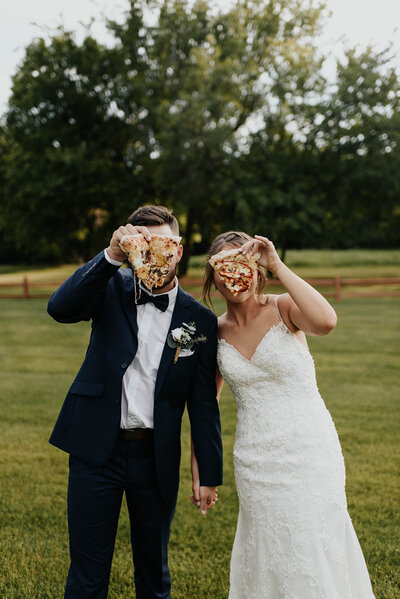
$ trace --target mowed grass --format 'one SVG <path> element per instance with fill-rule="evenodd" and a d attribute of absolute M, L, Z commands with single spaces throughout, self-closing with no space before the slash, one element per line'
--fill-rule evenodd
<path fill-rule="evenodd" d="M 286 255 L 285 262 L 289 267 L 294 269 L 297 274 L 304 278 L 326 278 L 338 275 L 342 277 L 359 277 L 364 278 L 387 277 L 400 277 L 400 250 L 372 250 L 362 249 L 340 250 L 311 250 L 288 250 Z M 197 269 L 204 270 L 205 256 L 196 256 L 191 259 L 192 272 L 194 276 Z"/>
<path fill-rule="evenodd" d="M 0 598 L 5 599 L 62 599 L 68 567 L 68 540 L 66 516 L 67 456 L 47 442 L 64 397 L 83 359 L 89 336 L 90 324 L 59 325 L 46 314 L 46 300 L 0 300 L 1 349 L 0 446 L 1 483 L 0 488 Z M 341 441 L 347 468 L 347 493 L 350 512 L 368 565 L 377 599 L 395 599 L 400 596 L 399 467 L 399 362 L 400 298 L 370 298 L 346 300 L 334 305 L 339 317 L 338 327 L 327 337 L 308 339 L 316 363 L 319 388 L 334 419 Z M 171 533 L 170 560 L 174 599 L 226 599 L 228 595 L 230 553 L 234 536 L 238 507 L 234 484 L 232 453 L 236 422 L 235 404 L 229 389 L 225 387 L 221 399 L 221 411 L 225 458 L 225 481 L 220 490 L 220 500 L 204 519 L 190 502 L 189 435 L 188 420 L 185 416 L 182 433 L 183 450 L 179 499 Z M 114 557 L 109 594 L 110 599 L 129 599 L 135 597 L 127 511 L 123 505 Z M 217 311 L 222 312 L 222 302 L 216 301 Z"/>
<path fill-rule="evenodd" d="M 325 278 L 333 278 L 339 275 L 342 279 L 355 278 L 367 279 L 378 278 L 400 278 L 400 250 L 360 250 L 288 250 L 286 257 L 286 262 L 288 266 L 294 269 L 297 274 L 306 279 Z M 0 265 L 0 298 L 9 295 L 15 295 L 21 297 L 23 293 L 22 283 L 25 275 L 30 283 L 29 292 L 31 296 L 46 295 L 50 296 L 56 287 L 76 270 L 78 264 L 66 264 L 54 267 L 13 265 Z M 199 279 L 197 284 L 191 287 L 191 291 L 198 300 L 201 296 L 202 279 L 206 262 L 206 255 L 191 256 L 188 274 L 190 285 L 194 284 L 193 278 Z M 363 286 L 358 284 L 347 285 L 342 287 L 342 293 L 380 293 L 395 292 L 400 295 L 400 284 L 385 284 Z M 326 294 L 333 294 L 334 289 L 333 285 L 317 287 L 320 292 Z M 275 293 L 282 293 L 284 288 L 274 287 Z M 4 286 L 11 284 L 18 286 L 14 287 Z"/>
<path fill-rule="evenodd" d="M 339 275 L 343 277 L 361 277 L 365 278 L 386 277 L 400 277 L 400 250 L 356 250 L 288 250 L 285 261 L 290 268 L 295 268 L 296 273 L 303 277 L 318 277 L 325 278 Z M 20 283 L 24 276 L 28 276 L 30 282 L 43 284 L 61 282 L 73 273 L 78 266 L 75 264 L 67 264 L 59 266 L 49 267 L 42 266 L 0 265 L 0 283 Z M 189 276 L 202 278 L 206 261 L 206 255 L 192 256 L 190 260 Z"/>

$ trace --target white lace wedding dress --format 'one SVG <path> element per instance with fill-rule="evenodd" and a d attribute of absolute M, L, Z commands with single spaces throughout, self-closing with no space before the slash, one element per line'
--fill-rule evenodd
<path fill-rule="evenodd" d="M 219 340 L 218 361 L 221 374 L 233 391 L 237 404 L 238 420 L 234 453 L 235 476 L 240 506 L 236 533 L 231 560 L 229 599 L 374 599 L 366 564 L 347 509 L 345 493 L 345 471 L 342 453 L 334 423 L 318 391 L 312 355 L 281 320 L 264 335 L 250 361 L 241 355 L 238 350 L 223 339 Z"/>

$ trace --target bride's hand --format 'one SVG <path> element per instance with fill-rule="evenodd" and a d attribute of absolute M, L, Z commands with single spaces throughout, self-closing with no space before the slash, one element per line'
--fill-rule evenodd
<path fill-rule="evenodd" d="M 270 271 L 275 274 L 279 267 L 282 263 L 276 251 L 274 244 L 267 238 L 259 235 L 255 235 L 255 238 L 245 243 L 242 247 L 242 253 L 252 255 L 259 252 L 260 257 L 259 262 L 260 266 L 266 268 Z"/>

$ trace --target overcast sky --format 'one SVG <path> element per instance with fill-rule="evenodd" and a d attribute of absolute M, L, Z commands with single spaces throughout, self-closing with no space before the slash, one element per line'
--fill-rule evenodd
<path fill-rule="evenodd" d="M 0 113 L 4 112 L 10 92 L 11 78 L 24 54 L 24 49 L 33 38 L 44 34 L 47 28 L 52 28 L 63 22 L 68 29 L 80 30 L 80 22 L 88 22 L 91 17 L 99 17 L 102 13 L 110 17 L 118 17 L 128 5 L 127 0 L 117 0 L 113 3 L 97 0 L 8 0 L 6 7 L 4 0 L 0 9 Z M 340 40 L 343 36 L 350 45 L 358 44 L 365 45 L 371 42 L 381 46 L 392 40 L 395 45 L 400 64 L 400 0 L 326 0 L 332 12 L 332 16 L 326 28 L 321 44 L 327 49 L 338 55 L 343 44 Z M 97 38 L 105 41 L 104 27 L 99 25 L 92 29 Z M 214 4 L 224 7 L 230 4 L 229 0 L 214 0 Z"/>

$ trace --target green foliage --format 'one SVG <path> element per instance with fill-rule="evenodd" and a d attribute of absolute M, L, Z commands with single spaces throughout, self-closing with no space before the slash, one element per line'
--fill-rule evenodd
<path fill-rule="evenodd" d="M 400 207 L 399 203 L 400 183 L 400 80 L 393 66 L 389 48 L 378 53 L 370 47 L 362 51 L 348 50 L 344 59 L 337 67 L 337 86 L 327 101 L 314 109 L 313 126 L 307 140 L 313 154 L 317 153 L 321 158 L 318 163 L 320 188 L 325 190 L 324 207 L 324 232 L 327 243 L 334 247 L 340 238 L 343 247 L 397 247 L 400 240 Z"/>
<path fill-rule="evenodd" d="M 130 128 L 120 116 L 113 97 L 114 79 L 119 76 L 120 66 L 117 53 L 101 46 L 88 36 L 79 47 L 75 42 L 71 33 L 59 30 L 47 44 L 43 39 L 34 40 L 26 51 L 25 59 L 14 78 L 6 125 L 8 148 L 3 164 L 5 183 L 2 196 L 1 212 L 5 239 L 15 243 L 15 251 L 28 259 L 39 261 L 69 261 L 80 256 L 88 258 L 98 244 L 104 244 L 102 229 L 115 212 L 119 194 L 128 192 L 130 174 L 125 163 L 124 154 Z M 96 215 L 101 210 L 100 224 Z"/>
<path fill-rule="evenodd" d="M 232 188 L 230 210 L 232 226 L 244 223 L 252 231 L 268 231 L 269 236 L 285 251 L 288 247 L 397 247 L 400 240 L 400 207 L 399 202 L 400 180 L 400 122 L 399 118 L 400 88 L 399 78 L 391 65 L 391 57 L 388 51 L 376 54 L 370 47 L 360 53 L 349 49 L 342 64 L 338 65 L 337 84 L 316 103 L 317 94 L 311 99 L 304 92 L 300 108 L 285 102 L 264 117 L 265 126 L 250 137 L 248 154 L 239 155 L 234 169 L 236 188 Z"/>
<path fill-rule="evenodd" d="M 318 50 L 316 38 L 326 11 L 322 5 L 289 0 L 256 2 L 239 0 L 228 10 L 217 10 L 208 0 L 153 0 L 132 0 L 122 22 L 106 22 L 114 43 L 104 46 L 89 34 L 78 44 L 73 33 L 60 27 L 47 39 L 33 39 L 14 76 L 12 93 L 0 134 L 0 251 L 4 261 L 58 262 L 89 258 L 107 244 L 110 235 L 140 203 L 161 203 L 172 207 L 179 218 L 186 248 L 180 271 L 185 273 L 192 250 L 204 252 L 215 235 L 231 227 L 267 233 L 285 251 L 292 247 L 396 247 L 399 242 L 400 219 L 399 78 L 391 63 L 390 51 L 349 50 L 337 67 L 336 85 L 328 85 L 321 73 L 324 58 Z M 150 22 L 146 15 L 149 7 L 158 16 Z"/>
<path fill-rule="evenodd" d="M 184 228 L 188 258 L 194 233 L 201 232 L 209 240 L 223 221 L 224 201 L 220 186 L 235 147 L 235 134 L 264 103 L 266 90 L 280 97 L 292 87 L 292 75 L 303 82 L 313 62 L 310 40 L 318 23 L 319 9 L 302 8 L 293 0 L 284 0 L 279 8 L 268 2 L 256 3 L 238 2 L 229 12 L 212 11 L 208 2 L 165 1 L 152 3 L 160 12 L 156 25 L 146 24 L 143 16 L 145 3 L 132 1 L 123 23 L 109 22 L 108 26 L 116 41 L 112 48 L 103 47 L 89 36 L 78 46 L 72 33 L 59 29 L 48 41 L 37 39 L 27 48 L 25 59 L 15 75 L 6 126 L 10 147 L 5 163 L 6 181 L 1 208 L 4 235 L 8 240 L 18 223 L 21 231 L 16 252 L 20 255 L 35 260 L 64 259 L 74 253 L 86 257 L 102 239 L 101 231 L 123 222 L 131 210 L 142 202 L 160 202 L 174 207 Z M 94 216 L 96 208 L 102 210 L 103 224 L 99 227 Z"/>

